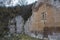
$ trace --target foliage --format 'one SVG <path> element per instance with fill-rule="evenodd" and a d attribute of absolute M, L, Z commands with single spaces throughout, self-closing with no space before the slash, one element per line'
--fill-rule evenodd
<path fill-rule="evenodd" d="M 27 1 L 25 0 L 21 0 L 19 1 L 20 5 L 27 5 Z"/>
<path fill-rule="evenodd" d="M 9 8 L 4 7 L 0 7 L 0 37 L 5 35 L 6 34 L 7 34 L 8 30 L 9 32 L 8 25 L 9 20 L 10 20 L 15 17 L 19 15 L 21 15 L 25 21 L 30 17 L 32 13 L 32 8 L 31 10 L 32 5 L 31 3 L 31 5 L 23 6 L 19 6 L 19 5 L 15 7 L 7 7 Z"/>

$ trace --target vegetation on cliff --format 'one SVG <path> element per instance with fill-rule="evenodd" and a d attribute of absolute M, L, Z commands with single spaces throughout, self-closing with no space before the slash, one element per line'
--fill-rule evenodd
<path fill-rule="evenodd" d="M 7 35 L 8 30 L 9 32 L 8 25 L 9 20 L 10 20 L 15 17 L 19 15 L 21 15 L 25 21 L 32 15 L 32 6 L 33 4 L 30 5 L 22 6 L 17 5 L 19 6 L 11 7 L 6 8 L 8 7 L 0 7 L 0 36 L 2 36 L 3 37 L 6 33 Z"/>

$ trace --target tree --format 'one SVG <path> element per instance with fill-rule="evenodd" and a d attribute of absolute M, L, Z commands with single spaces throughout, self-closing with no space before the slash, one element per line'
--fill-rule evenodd
<path fill-rule="evenodd" d="M 22 5 L 27 5 L 28 2 L 25 0 L 19 0 L 19 4 Z"/>

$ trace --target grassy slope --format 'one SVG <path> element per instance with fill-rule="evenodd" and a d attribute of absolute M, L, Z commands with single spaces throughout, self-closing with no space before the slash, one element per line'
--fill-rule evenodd
<path fill-rule="evenodd" d="M 20 34 L 20 35 L 17 36 L 17 35 L 9 37 L 5 37 L 0 40 L 41 40 L 39 39 L 33 38 L 24 34 Z"/>

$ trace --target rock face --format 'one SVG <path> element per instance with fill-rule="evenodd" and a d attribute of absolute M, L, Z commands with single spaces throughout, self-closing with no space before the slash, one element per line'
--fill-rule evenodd
<path fill-rule="evenodd" d="M 21 16 L 17 16 L 10 21 L 9 22 L 9 27 L 11 35 L 13 33 L 22 33 L 23 29 L 24 21 L 22 17 Z"/>

